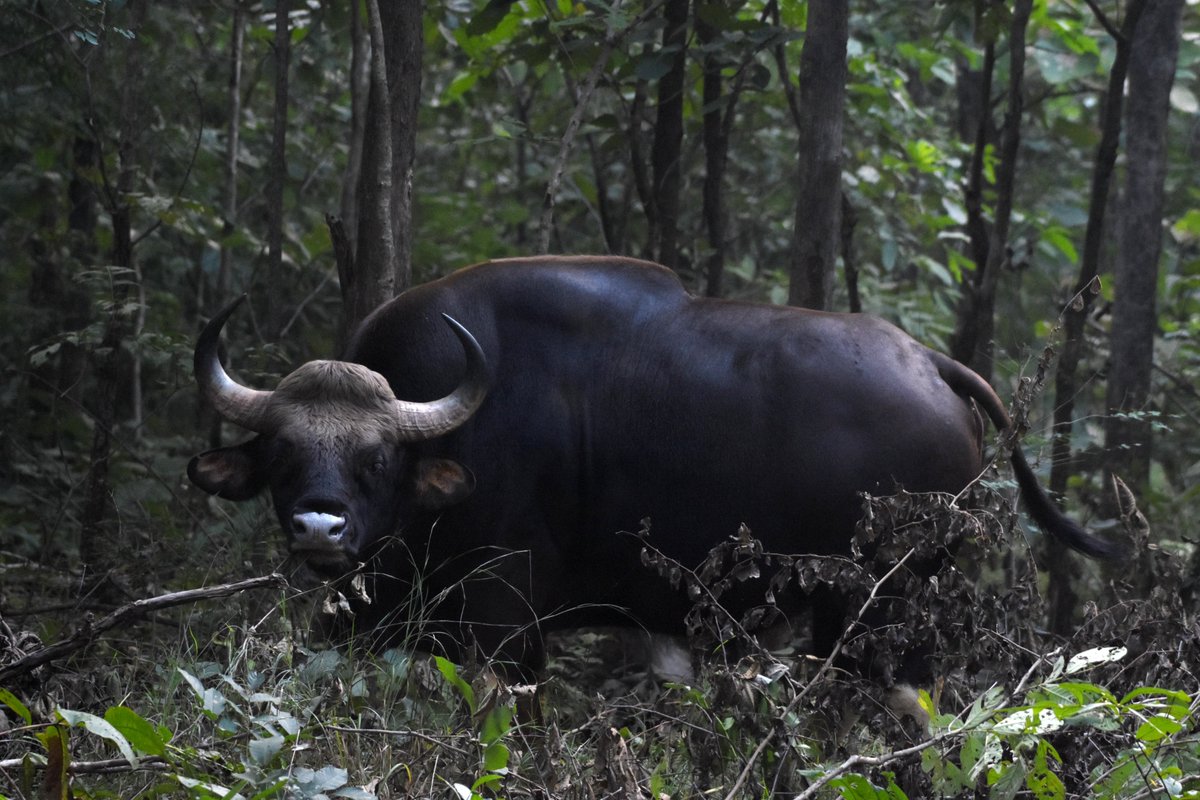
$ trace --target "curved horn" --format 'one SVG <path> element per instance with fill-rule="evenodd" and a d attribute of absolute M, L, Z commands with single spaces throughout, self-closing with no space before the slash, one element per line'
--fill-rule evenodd
<path fill-rule="evenodd" d="M 256 432 L 263 432 L 267 426 L 266 408 L 272 392 L 255 390 L 240 385 L 229 376 L 221 365 L 218 355 L 218 346 L 220 333 L 226 321 L 247 296 L 243 295 L 229 304 L 210 320 L 201 333 L 194 352 L 194 372 L 201 394 L 223 418 L 240 426 Z"/>
<path fill-rule="evenodd" d="M 486 359 L 479 344 L 467 329 L 447 314 L 442 314 L 464 347 L 467 364 L 466 372 L 459 385 L 452 393 L 441 399 L 429 402 L 394 401 L 398 428 L 404 440 L 412 442 L 431 439 L 454 430 L 466 422 L 482 404 L 489 387 L 489 377 Z"/>

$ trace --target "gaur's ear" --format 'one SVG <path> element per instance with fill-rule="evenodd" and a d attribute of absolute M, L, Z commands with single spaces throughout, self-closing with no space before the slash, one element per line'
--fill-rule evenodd
<path fill-rule="evenodd" d="M 438 458 L 422 458 L 416 464 L 415 498 L 418 505 L 426 510 L 439 510 L 462 501 L 474 491 L 475 479 L 471 472 L 465 467 L 453 460 Z"/>
<path fill-rule="evenodd" d="M 262 449 L 257 438 L 235 446 L 207 451 L 192 458 L 187 469 L 188 476 L 193 483 L 206 492 L 228 500 L 239 501 L 250 499 L 259 493 L 266 485 L 266 471 L 263 467 Z"/>

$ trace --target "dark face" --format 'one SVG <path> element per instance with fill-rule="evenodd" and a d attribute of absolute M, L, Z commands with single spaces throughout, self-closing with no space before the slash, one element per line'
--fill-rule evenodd
<path fill-rule="evenodd" d="M 203 396 L 226 419 L 261 435 L 238 446 L 209 451 L 193 458 L 188 467 L 189 478 L 203 490 L 230 500 L 247 500 L 269 487 L 278 518 L 293 551 L 325 575 L 341 573 L 369 555 L 380 542 L 393 534 L 409 509 L 443 507 L 462 500 L 474 488 L 470 472 L 453 461 L 416 457 L 413 446 L 445 435 L 467 423 L 486 397 L 489 371 L 480 345 L 464 327 L 446 315 L 444 319 L 465 350 L 466 372 L 455 390 L 439 400 L 421 402 L 399 401 L 383 376 L 357 363 L 319 360 L 307 362 L 285 377 L 274 391 L 254 390 L 239 384 L 227 375 L 216 354 L 221 328 L 241 299 L 216 314 L 202 331 L 195 350 L 195 374 Z"/>
<path fill-rule="evenodd" d="M 245 500 L 269 488 L 278 519 L 292 551 L 320 574 L 329 577 L 340 575 L 367 558 L 379 543 L 396 532 L 403 518 L 415 511 L 442 508 L 464 499 L 474 487 L 469 471 L 451 460 L 416 457 L 411 448 L 393 441 L 378 430 L 354 431 L 341 430 L 325 436 L 314 436 L 309 425 L 307 437 L 288 425 L 274 435 L 260 436 L 241 445 L 206 452 L 194 458 L 188 468 L 190 479 L 205 491 L 230 500 Z"/>
<path fill-rule="evenodd" d="M 293 553 L 307 556 L 307 562 L 319 569 L 324 566 L 343 568 L 357 562 L 374 544 L 396 530 L 404 486 L 405 452 L 400 446 L 381 441 L 337 449 L 327 442 L 308 442 L 276 435 L 269 447 L 270 470 L 269 485 L 275 510 Z"/>

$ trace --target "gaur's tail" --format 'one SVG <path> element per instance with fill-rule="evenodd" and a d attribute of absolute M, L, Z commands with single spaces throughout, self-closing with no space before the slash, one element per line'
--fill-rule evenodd
<path fill-rule="evenodd" d="M 1091 557 L 1113 560 L 1125 556 L 1126 549 L 1119 544 L 1096 536 L 1065 515 L 1051 500 L 1040 485 L 1019 444 L 1014 440 L 1011 457 L 1014 473 L 1023 499 L 1030 515 L 1042 529 L 1072 548 Z M 988 382 L 976 373 L 958 362 L 936 351 L 930 351 L 940 375 L 955 391 L 974 400 L 1000 431 L 1011 430 L 1012 422 L 1003 403 Z"/>

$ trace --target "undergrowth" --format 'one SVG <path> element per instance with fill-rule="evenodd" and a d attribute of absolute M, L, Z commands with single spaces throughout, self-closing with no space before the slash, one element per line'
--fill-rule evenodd
<path fill-rule="evenodd" d="M 987 493 L 961 503 L 994 510 L 965 512 L 951 498 L 904 495 L 869 502 L 854 558 L 814 559 L 764 553 L 747 530 L 723 543 L 694 571 L 660 556 L 647 536 L 646 563 L 698 600 L 689 621 L 699 672 L 688 682 L 655 682 L 639 664 L 635 637 L 597 630 L 558 637 L 539 699 L 541 720 L 522 719 L 516 711 L 529 689 L 504 686 L 486 670 L 398 648 L 371 654 L 348 642 L 333 647 L 314 638 L 308 615 L 324 604 L 290 590 L 250 594 L 223 603 L 154 613 L 96 640 L 70 656 L 8 678 L 0 691 L 0 796 L 33 798 L 610 797 L 1200 797 L 1200 638 L 1187 584 L 1186 558 L 1143 546 L 1135 562 L 1091 577 L 1099 590 L 1074 638 L 1057 639 L 1040 630 L 1042 588 L 1022 539 L 1011 540 L 1013 518 L 1002 501 Z M 777 617 L 783 597 L 833 588 L 849 599 L 849 623 L 835 659 L 770 652 L 763 623 Z M 89 623 L 60 618 L 57 625 L 3 622 L 1 668 Z M 904 668 L 904 653 L 921 652 L 929 678 L 901 718 L 887 677 Z M 720 598 L 738 586 L 762 589 L 764 602 L 735 616 L 724 611 Z M 792 634 L 805 652 L 805 622 L 799 614 Z M 938 552 L 955 549 L 960 557 L 941 566 Z"/>

